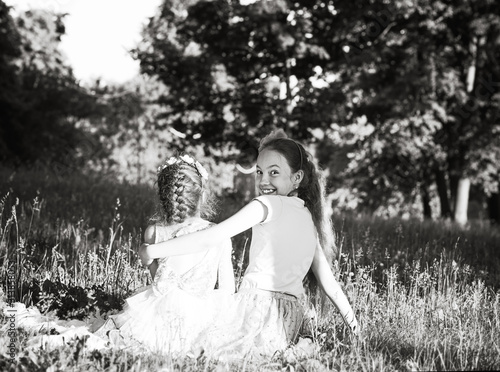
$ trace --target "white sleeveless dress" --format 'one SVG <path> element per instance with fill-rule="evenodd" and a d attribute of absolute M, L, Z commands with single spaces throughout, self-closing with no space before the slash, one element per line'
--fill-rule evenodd
<path fill-rule="evenodd" d="M 194 343 L 213 318 L 214 303 L 218 302 L 218 291 L 214 289 L 217 281 L 218 267 L 223 254 L 228 254 L 231 250 L 231 243 L 229 239 L 225 244 L 208 250 L 200 261 L 184 274 L 178 274 L 175 267 L 170 264 L 171 258 L 159 259 L 159 265 L 152 285 L 144 288 L 126 300 L 123 311 L 117 315 L 111 316 L 103 326 L 94 333 L 100 337 L 110 336 L 109 331 L 118 330 L 121 346 L 134 349 L 141 349 L 148 352 L 182 355 L 192 350 Z M 204 229 L 210 226 L 209 222 L 198 219 L 186 225 L 164 226 L 156 226 L 156 242 L 162 242 L 186 234 Z M 227 296 L 227 293 L 220 293 L 220 296 Z"/>
<path fill-rule="evenodd" d="M 102 325 L 102 319 L 93 322 L 73 320 L 48 319 L 34 307 L 26 309 L 25 305 L 17 302 L 14 307 L 18 326 L 34 333 L 28 343 L 28 347 L 37 348 L 57 348 L 78 337 L 87 337 L 86 346 L 92 349 L 118 348 L 138 352 L 178 355 L 184 355 L 193 350 L 198 339 L 212 321 L 221 298 L 231 297 L 227 291 L 215 290 L 218 274 L 219 264 L 224 255 L 229 255 L 232 249 L 231 240 L 229 239 L 221 245 L 214 247 L 199 255 L 191 255 L 196 262 L 190 269 L 181 274 L 178 273 L 170 258 L 159 259 L 158 269 L 152 284 L 140 289 L 125 301 L 124 309 L 120 313 L 110 316 Z M 198 218 L 185 223 L 171 226 L 156 226 L 155 242 L 161 242 L 186 234 L 205 229 L 210 226 L 210 222 Z"/>

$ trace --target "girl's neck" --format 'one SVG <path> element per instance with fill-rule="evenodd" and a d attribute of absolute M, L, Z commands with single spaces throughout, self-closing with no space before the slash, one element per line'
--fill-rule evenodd
<path fill-rule="evenodd" d="M 199 212 L 194 215 L 186 218 L 182 223 L 189 223 L 194 221 L 197 220 L 201 219 L 201 216 Z"/>

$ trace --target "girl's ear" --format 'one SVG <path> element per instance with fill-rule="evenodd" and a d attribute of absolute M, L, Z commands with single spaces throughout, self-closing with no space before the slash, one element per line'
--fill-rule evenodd
<path fill-rule="evenodd" d="M 303 180 L 304 176 L 304 171 L 302 170 L 300 170 L 296 172 L 293 177 L 293 181 L 298 184 Z"/>

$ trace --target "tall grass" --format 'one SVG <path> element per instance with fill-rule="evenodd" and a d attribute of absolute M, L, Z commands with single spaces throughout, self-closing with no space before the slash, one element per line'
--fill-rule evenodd
<path fill-rule="evenodd" d="M 384 219 L 366 216 L 359 217 L 334 215 L 333 219 L 341 254 L 350 256 L 355 266 L 370 266 L 377 281 L 382 280 L 384 272 L 391 266 L 396 266 L 399 274 L 403 275 L 405 284 L 409 282 L 408 271 L 408 266 L 417 263 L 423 268 L 433 264 L 438 259 L 446 263 L 448 270 L 445 277 L 452 277 L 458 274 L 452 269 L 458 266 L 466 268 L 467 275 L 462 280 L 480 278 L 488 285 L 498 289 L 500 285 L 500 226 L 492 226 L 486 221 L 472 221 L 465 228 L 447 221 L 432 221 L 389 219 Z"/>
<path fill-rule="evenodd" d="M 68 175 L 62 178 L 43 171 L 18 172 L 9 174 L 8 170 L 0 169 L 5 181 L 0 187 L 4 193 L 0 203 L 0 254 L 2 258 L 2 271 L 6 272 L 8 264 L 14 265 L 16 273 L 16 297 L 28 305 L 36 303 L 45 310 L 62 309 L 59 313 L 68 316 L 74 313 L 87 294 L 86 288 L 108 296 L 109 308 L 121 306 L 119 300 L 138 287 L 147 283 L 148 276 L 136 259 L 136 249 L 142 240 L 141 236 L 149 217 L 154 211 L 154 192 L 152 187 L 121 184 L 97 177 L 78 174 Z M 74 292 L 62 299 L 60 293 L 68 292 L 72 287 Z"/>
<path fill-rule="evenodd" d="M 95 174 L 68 173 L 63 175 L 45 169 L 21 170 L 12 170 L 0 167 L 0 195 L 5 196 L 8 192 L 10 196 L 6 201 L 5 208 L 9 210 L 18 199 L 19 203 L 17 210 L 30 216 L 35 212 L 34 217 L 40 216 L 40 212 L 44 211 L 42 217 L 50 229 L 48 235 L 53 236 L 56 231 L 69 225 L 75 228 L 88 229 L 87 234 L 98 234 L 102 236 L 118 216 L 125 233 L 137 234 L 144 227 L 155 208 L 155 193 L 152 181 L 143 185 L 138 185 L 116 182 L 113 178 Z M 9 217 L 4 214 L 3 221 Z M 39 202 L 33 203 L 36 197 Z"/>
<path fill-rule="evenodd" d="M 345 371 L 400 370 L 494 370 L 500 368 L 500 300 L 499 283 L 500 235 L 498 229 L 477 222 L 466 229 L 446 223 L 334 216 L 339 252 L 334 271 L 355 308 L 362 329 L 359 338 L 354 338 L 348 333 L 336 311 L 330 305 L 311 320 L 312 326 L 308 334 L 316 348 L 306 353 L 296 349 L 277 354 L 269 360 L 228 365 L 207 360 L 202 356 L 176 359 L 114 351 L 98 352 L 85 350 L 83 339 L 56 350 L 23 350 L 31 334 L 18 330 L 17 365 L 11 365 L 5 356 L 0 357 L 0 368 L 16 370 L 183 370 L 322 371 L 327 369 Z M 7 290 L 6 274 L 9 262 L 15 262 L 17 299 L 28 305 L 35 305 L 44 313 L 54 312 L 61 317 L 81 319 L 95 312 L 116 311 L 121 308 L 122 300 L 137 288 L 148 283 L 150 277 L 139 265 L 136 254 L 147 219 L 154 209 L 154 193 L 151 187 L 120 184 L 78 175 L 63 179 L 54 179 L 48 176 L 18 173 L 3 185 L 0 206 L 0 250 L 3 291 Z M 243 234 L 233 241 L 235 272 L 240 277 L 246 263 L 248 236 Z M 220 204 L 227 212 L 220 215 L 221 220 L 240 207 L 237 196 L 230 195 Z M 5 355 L 8 338 L 0 336 L 0 352 Z"/>

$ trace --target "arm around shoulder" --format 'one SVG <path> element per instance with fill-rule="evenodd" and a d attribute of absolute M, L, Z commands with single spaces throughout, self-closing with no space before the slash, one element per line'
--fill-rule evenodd
<path fill-rule="evenodd" d="M 210 228 L 193 233 L 184 235 L 164 242 L 148 245 L 142 248 L 141 255 L 141 259 L 154 258 L 159 258 L 184 254 L 198 253 L 222 243 L 226 239 L 228 239 L 246 230 L 263 221 L 267 211 L 265 206 L 261 203 L 257 201 L 252 201 L 235 214 L 224 221 Z"/>

